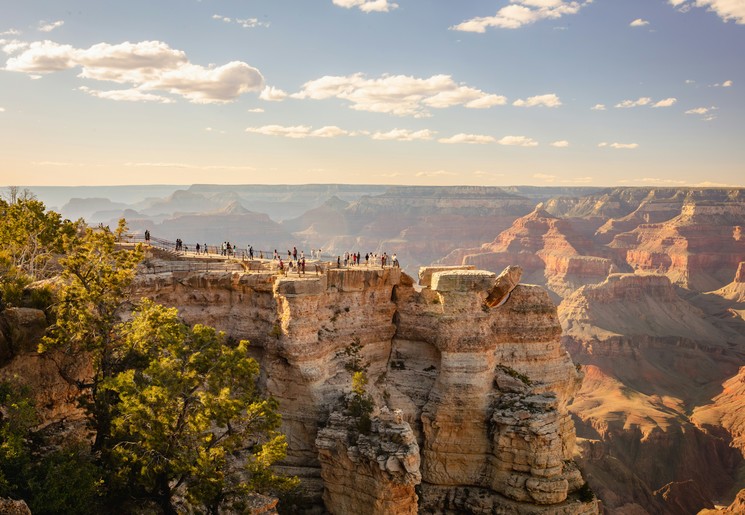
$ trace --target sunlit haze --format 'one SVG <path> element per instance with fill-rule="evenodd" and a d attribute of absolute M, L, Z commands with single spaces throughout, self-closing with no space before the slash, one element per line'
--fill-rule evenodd
<path fill-rule="evenodd" d="M 491 1 L 351 0 L 253 1 L 175 0 L 113 2 L 4 0 L 0 6 L 0 185 L 229 184 L 295 184 L 322 183 L 441 185 L 596 185 L 745 186 L 745 2 L 741 0 L 497 0 Z"/>

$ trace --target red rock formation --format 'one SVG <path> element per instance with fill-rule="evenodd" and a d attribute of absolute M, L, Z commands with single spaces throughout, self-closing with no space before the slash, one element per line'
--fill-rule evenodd
<path fill-rule="evenodd" d="M 574 230 L 571 221 L 560 219 L 548 213 L 539 206 L 532 213 L 516 220 L 510 228 L 500 233 L 494 241 L 477 249 L 460 249 L 447 256 L 442 262 L 451 264 L 460 259 L 463 264 L 473 265 L 479 268 L 497 271 L 511 264 L 522 266 L 527 281 L 545 285 L 561 296 L 567 294 L 580 285 L 600 281 L 611 271 L 611 261 L 596 254 L 592 242 Z"/>
<path fill-rule="evenodd" d="M 719 498 L 733 483 L 733 475 L 743 458 L 731 450 L 719 434 L 700 430 L 697 422 L 689 417 L 690 407 L 714 395 L 723 377 L 730 377 L 743 357 L 734 344 L 743 338 L 710 321 L 705 313 L 680 298 L 667 277 L 615 274 L 602 284 L 585 286 L 562 302 L 559 311 L 565 334 L 563 340 L 586 374 L 583 385 L 570 409 L 577 419 L 578 435 L 592 442 L 581 461 L 589 482 L 602 498 L 607 508 L 615 510 L 635 503 L 657 513 L 690 513 L 691 506 L 705 508 L 710 500 Z M 674 484 L 653 497 L 651 493 L 683 478 L 694 480 L 695 489 Z"/>

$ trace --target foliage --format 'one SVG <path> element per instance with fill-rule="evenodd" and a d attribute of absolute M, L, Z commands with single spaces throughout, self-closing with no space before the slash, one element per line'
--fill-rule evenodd
<path fill-rule="evenodd" d="M 3 243 L 0 253 L 1 266 L 7 270 L 15 270 L 15 274 L 25 274 L 33 280 L 49 277 L 55 273 L 55 257 L 63 252 L 67 241 L 74 236 L 78 226 L 68 220 L 63 221 L 57 212 L 47 211 L 43 203 L 37 200 L 29 193 L 20 194 L 12 192 L 6 196 L 8 200 L 0 200 L 0 239 Z"/>
<path fill-rule="evenodd" d="M 351 373 L 352 377 L 352 392 L 347 398 L 347 408 L 352 416 L 357 419 L 356 426 L 357 431 L 364 434 L 369 434 L 371 427 L 371 417 L 374 407 L 374 403 L 372 398 L 367 392 L 367 387 L 368 381 L 366 373 L 369 364 L 365 363 L 360 355 L 361 346 L 358 338 L 344 351 L 349 358 L 345 365 L 345 369 Z"/>
<path fill-rule="evenodd" d="M 0 411 L 2 415 L 0 422 L 0 497 L 11 497 L 25 499 L 33 513 L 76 514 L 97 512 L 100 484 L 100 471 L 93 463 L 90 455 L 82 445 L 74 444 L 55 450 L 46 450 L 46 441 L 32 429 L 39 423 L 36 411 L 28 396 L 28 389 L 14 382 L 1 382 L 0 387 Z"/>
<path fill-rule="evenodd" d="M 103 488 L 102 476 L 103 472 L 95 462 L 86 445 L 73 442 L 45 455 L 28 471 L 28 494 L 24 496 L 33 514 L 77 515 L 101 513 Z"/>
<path fill-rule="evenodd" d="M 71 242 L 69 253 L 61 262 L 63 269 L 61 276 L 63 285 L 60 289 L 54 311 L 55 321 L 40 344 L 40 352 L 57 348 L 74 361 L 81 359 L 91 359 L 93 371 L 92 377 L 84 381 L 73 378 L 64 368 L 59 369 L 63 376 L 80 389 L 92 426 L 96 431 L 95 450 L 105 449 L 105 440 L 109 437 L 112 408 L 115 401 L 110 391 L 102 386 L 103 382 L 122 370 L 127 356 L 122 354 L 115 329 L 128 298 L 129 288 L 135 275 L 136 265 L 142 260 L 142 250 L 139 246 L 133 251 L 116 249 L 114 236 L 109 230 L 95 230 L 88 228 Z"/>
<path fill-rule="evenodd" d="M 142 370 L 131 369 L 118 373 L 105 383 L 116 394 L 120 402 L 112 422 L 112 433 L 115 443 L 112 453 L 118 481 L 132 486 L 160 505 L 165 513 L 174 513 L 173 496 L 182 494 L 190 505 L 214 514 L 221 508 L 240 505 L 254 491 L 266 491 L 275 487 L 290 486 L 294 483 L 276 475 L 268 467 L 285 456 L 286 445 L 284 436 L 275 432 L 280 422 L 276 401 L 259 397 L 255 384 L 259 371 L 257 362 L 248 356 L 247 342 L 243 341 L 233 348 L 226 345 L 225 336 L 210 327 L 199 325 L 189 328 L 178 319 L 177 311 L 143 300 L 133 319 L 122 328 L 124 346 L 132 353 L 142 356 L 147 364 Z M 241 468 L 237 458 L 244 458 L 248 463 Z"/>
<path fill-rule="evenodd" d="M 0 385 L 0 497 L 7 497 L 18 495 L 20 487 L 16 479 L 21 476 L 31 460 L 28 442 L 31 433 L 31 429 L 37 422 L 36 413 L 31 402 L 27 399 L 27 389 L 15 383 L 4 381 Z"/>

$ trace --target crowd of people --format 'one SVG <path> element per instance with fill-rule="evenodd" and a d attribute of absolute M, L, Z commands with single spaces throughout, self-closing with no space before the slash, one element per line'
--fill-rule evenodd
<path fill-rule="evenodd" d="M 400 267 L 396 252 L 390 256 L 386 253 L 368 252 L 364 256 L 359 252 L 346 252 L 336 256 L 336 268 L 347 267 L 367 266 Z M 300 274 L 304 274 L 306 266 L 306 256 L 303 250 L 298 251 L 297 247 L 293 246 L 292 250 L 288 249 L 286 262 L 276 248 L 273 252 L 272 260 L 276 262 L 278 270 L 285 272 L 295 270 Z M 252 245 L 247 245 L 245 251 L 239 251 L 237 246 L 226 240 L 219 247 L 215 247 L 215 254 L 227 257 L 240 257 L 251 261 L 255 259 L 264 260 L 265 252 L 259 249 L 257 256 Z M 211 254 L 208 245 L 197 243 L 194 248 L 196 254 Z M 310 249 L 310 259 L 317 261 L 323 261 L 322 249 Z M 184 246 L 183 242 L 179 237 L 175 243 L 175 251 L 180 252 L 188 252 L 188 247 Z M 151 236 L 149 230 L 145 232 L 145 243 L 150 243 Z M 269 253 L 267 251 L 266 255 L 268 260 Z M 332 256 L 328 261 L 333 262 Z"/>

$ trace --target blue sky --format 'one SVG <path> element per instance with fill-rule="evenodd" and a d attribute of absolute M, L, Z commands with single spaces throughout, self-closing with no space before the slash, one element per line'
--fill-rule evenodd
<path fill-rule="evenodd" d="M 0 184 L 55 185 L 229 183 L 319 183 L 537 185 L 745 185 L 745 0 L 396 0 L 242 0 L 173 0 L 116 2 L 3 0 L 0 4 Z"/>

